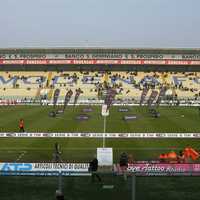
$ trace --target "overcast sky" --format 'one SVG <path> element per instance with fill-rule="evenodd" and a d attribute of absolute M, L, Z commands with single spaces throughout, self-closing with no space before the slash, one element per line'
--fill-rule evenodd
<path fill-rule="evenodd" d="M 62 47 L 83 46 L 130 47 L 200 47 L 200 0 L 1 0 L 0 5 L 0 48 L 11 47 Z"/>

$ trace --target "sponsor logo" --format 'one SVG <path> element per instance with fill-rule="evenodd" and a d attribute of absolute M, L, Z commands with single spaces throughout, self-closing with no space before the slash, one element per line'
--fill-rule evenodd
<path fill-rule="evenodd" d="M 121 112 L 128 112 L 130 110 L 127 108 L 119 108 L 118 111 Z"/>
<path fill-rule="evenodd" d="M 87 120 L 89 119 L 89 116 L 85 114 L 82 114 L 78 116 L 77 115 L 76 119 L 81 121 L 84 120 L 82 121 Z"/>
<path fill-rule="evenodd" d="M 9 137 L 15 137 L 17 135 L 14 133 L 6 133 L 6 136 Z"/>
<path fill-rule="evenodd" d="M 1 171 L 31 171 L 32 169 L 32 164 L 30 163 L 4 163 L 1 169 Z"/>
<path fill-rule="evenodd" d="M 129 116 L 125 116 L 122 118 L 126 121 L 130 120 L 134 120 L 138 118 L 137 117 L 136 115 L 127 115 Z"/>
<path fill-rule="evenodd" d="M 90 108 L 85 108 L 84 107 L 83 112 L 92 112 L 93 111 L 92 108 L 88 107 Z"/>
<path fill-rule="evenodd" d="M 52 134 L 50 133 L 43 133 L 42 136 L 45 137 L 52 137 Z"/>
<path fill-rule="evenodd" d="M 33 169 L 36 170 L 63 170 L 67 171 L 65 170 L 76 170 L 80 171 L 84 170 L 82 171 L 88 170 L 89 164 L 87 163 L 33 163 Z"/>

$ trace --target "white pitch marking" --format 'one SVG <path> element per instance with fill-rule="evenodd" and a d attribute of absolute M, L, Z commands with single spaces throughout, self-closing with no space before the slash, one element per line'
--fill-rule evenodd
<path fill-rule="evenodd" d="M 22 151 L 22 152 L 17 159 L 16 162 L 18 161 L 25 155 L 26 151 Z"/>

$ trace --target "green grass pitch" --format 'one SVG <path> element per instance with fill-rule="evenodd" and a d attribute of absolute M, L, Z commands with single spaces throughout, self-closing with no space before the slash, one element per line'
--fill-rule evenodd
<path fill-rule="evenodd" d="M 132 181 L 130 176 L 126 181 L 121 176 L 101 175 L 102 183 L 97 182 L 93 183 L 91 181 L 91 177 L 62 177 L 62 186 L 65 199 L 70 200 L 103 200 L 101 199 L 108 200 L 112 199 L 119 200 L 132 200 Z M 198 200 L 200 193 L 199 189 L 200 185 L 200 177 L 137 177 L 135 186 L 136 190 L 136 200 L 182 200 Z M 55 191 L 58 187 L 58 177 L 18 177 L 20 176 L 12 177 L 4 177 L 0 176 L 0 196 L 1 200 L 55 200 Z M 112 186 L 112 189 L 105 189 L 104 185 L 105 186 Z"/>
<path fill-rule="evenodd" d="M 79 121 L 75 118 L 82 113 L 85 106 L 75 106 L 77 107 L 68 106 L 65 113 L 55 118 L 48 117 L 48 113 L 54 108 L 50 106 L 0 106 L 0 128 L 1 132 L 18 132 L 18 122 L 20 118 L 23 118 L 25 122 L 25 130 L 28 132 L 103 132 L 103 119 L 101 115 L 101 107 L 96 106 L 92 106 L 93 112 L 86 113 L 91 117 L 86 121 Z M 119 107 L 115 107 L 113 106 L 110 111 L 110 115 L 107 117 L 106 132 L 163 132 L 200 132 L 200 117 L 197 108 L 191 107 L 160 107 L 159 110 L 161 117 L 156 119 L 149 116 L 148 111 L 146 107 L 129 107 L 129 112 L 123 113 L 118 111 Z M 1 160 L 6 161 L 47 161 L 51 161 L 52 157 L 54 143 L 57 142 L 61 145 L 63 161 L 85 162 L 91 159 L 95 152 L 97 147 L 102 147 L 102 139 L 86 138 L 88 139 L 80 138 L 0 138 L 0 152 Z M 113 147 L 114 155 L 114 161 L 117 162 L 121 153 L 126 152 L 133 155 L 136 160 L 148 160 L 157 159 L 160 153 L 169 151 L 173 148 L 178 151 L 189 145 L 195 148 L 199 149 L 198 143 L 199 143 L 197 139 L 106 139 L 106 147 Z M 127 122 L 122 119 L 124 115 L 131 115 L 132 113 L 138 117 L 136 120 Z M 23 156 L 19 157 L 23 152 Z"/>
<path fill-rule="evenodd" d="M 85 106 L 75 106 L 77 107 L 68 106 L 64 113 L 55 118 L 48 117 L 48 112 L 53 110 L 53 106 L 0 106 L 0 128 L 1 132 L 18 132 L 18 123 L 20 118 L 23 118 L 25 122 L 25 130 L 28 132 L 103 132 L 103 118 L 101 115 L 101 106 L 92 106 L 93 112 L 86 113 L 91 117 L 86 121 L 79 121 L 75 118 L 82 113 Z M 118 112 L 119 107 L 113 106 L 110 110 L 110 114 L 107 118 L 106 125 L 106 132 L 115 132 L 119 133 L 128 132 L 191 132 L 200 132 L 200 118 L 197 107 L 160 107 L 159 111 L 161 115 L 160 118 L 153 118 L 149 115 L 146 107 L 129 107 L 129 112 Z M 52 157 L 53 149 L 55 142 L 59 143 L 61 147 L 63 160 L 76 162 L 85 162 L 91 159 L 96 151 L 96 147 L 102 147 L 102 139 L 86 138 L 88 139 L 80 138 L 0 138 L 0 159 L 4 161 L 16 161 L 24 151 L 24 155 L 20 158 L 20 161 L 51 161 Z M 114 155 L 114 161 L 117 162 L 121 153 L 126 152 L 133 155 L 136 160 L 148 160 L 157 159 L 160 153 L 169 151 L 173 146 L 177 152 L 178 151 L 189 145 L 195 148 L 199 149 L 199 144 L 198 139 L 163 139 L 106 139 L 106 147 L 113 147 Z M 136 120 L 127 122 L 122 119 L 124 115 L 130 115 L 133 114 L 137 116 Z"/>
<path fill-rule="evenodd" d="M 25 120 L 25 128 L 27 132 L 103 132 L 103 119 L 101 115 L 101 106 L 93 106 L 93 112 L 89 113 L 90 119 L 87 121 L 80 121 L 76 120 L 76 116 L 82 113 L 84 106 L 75 106 L 77 107 L 68 106 L 64 114 L 56 118 L 51 118 L 47 115 L 49 111 L 53 110 L 53 107 L 49 106 L 12 106 L 8 107 L 0 106 L 0 132 L 14 132 L 18 131 L 18 122 L 21 117 Z M 117 107 L 113 106 L 110 110 L 110 114 L 107 118 L 107 125 L 106 132 L 116 132 L 120 133 L 129 132 L 194 132 L 200 132 L 200 116 L 197 108 L 193 107 L 161 107 L 157 110 L 161 113 L 161 117 L 156 119 L 149 116 L 147 107 L 129 107 L 129 112 L 119 112 Z M 124 115 L 130 115 L 132 114 L 138 115 L 135 121 L 124 122 L 122 119 Z"/>

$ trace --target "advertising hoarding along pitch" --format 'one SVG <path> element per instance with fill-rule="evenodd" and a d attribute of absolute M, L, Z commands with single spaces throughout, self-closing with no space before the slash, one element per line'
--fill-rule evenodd
<path fill-rule="evenodd" d="M 200 137 L 200 133 L 105 133 L 106 134 L 103 133 L 42 133 L 44 132 L 38 133 L 33 133 L 35 132 L 27 133 L 29 132 L 21 133 L 14 133 L 9 132 L 5 133 L 0 133 L 0 137 L 8 137 L 35 138 L 44 138 L 48 137 L 59 138 L 102 138 L 103 134 L 104 134 L 104 137 L 109 138 L 153 138 L 195 138 L 199 139 Z"/>
<path fill-rule="evenodd" d="M 200 60 L 172 60 L 168 59 L 162 60 L 156 60 L 138 59 L 134 60 L 130 59 L 131 60 L 126 60 L 118 59 L 120 60 L 110 59 L 85 59 L 81 60 L 77 59 L 60 59 L 62 60 L 56 59 L 49 59 L 41 60 L 34 59 L 36 60 L 18 59 L 8 60 L 4 59 L 0 59 L 0 65 L 186 65 L 184 66 L 191 65 L 200 65 Z"/>
<path fill-rule="evenodd" d="M 18 175 L 22 175 L 45 176 L 58 176 L 60 172 L 64 176 L 76 176 L 74 175 L 81 176 L 87 176 L 92 175 L 88 172 L 89 164 L 90 163 L 0 163 L 0 175 L 14 175 L 14 176 Z"/>
<path fill-rule="evenodd" d="M 24 53 L 9 53 L 5 54 L 0 52 L 0 59 L 13 60 L 15 59 L 18 60 L 26 59 L 31 60 L 43 60 L 50 59 L 61 60 L 66 59 L 71 60 L 69 59 L 84 60 L 101 59 L 106 60 L 104 59 L 113 60 L 111 59 L 118 60 L 137 60 L 141 59 L 152 60 L 181 60 L 200 60 L 200 55 L 199 51 L 194 54 L 185 54 L 178 52 L 180 53 L 168 53 L 163 54 L 155 52 L 153 53 L 125 53 L 121 52 L 115 53 L 103 52 L 99 53 L 95 52 L 87 53 L 68 53 L 70 52 L 62 53 L 52 53 L 32 53 L 28 52 Z"/>

